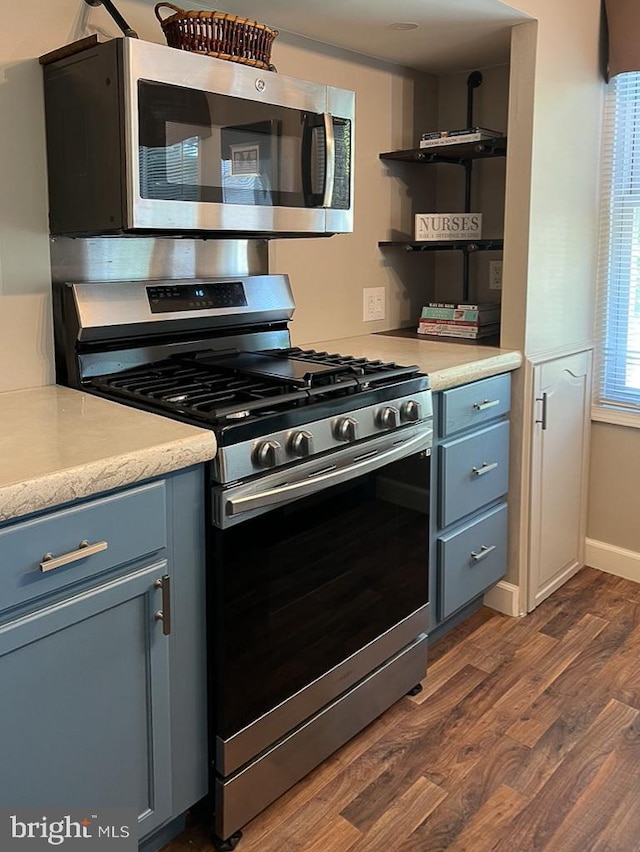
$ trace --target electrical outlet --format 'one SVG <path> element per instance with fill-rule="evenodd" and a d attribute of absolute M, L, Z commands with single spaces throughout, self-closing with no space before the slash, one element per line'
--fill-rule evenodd
<path fill-rule="evenodd" d="M 384 320 L 386 316 L 386 287 L 376 287 L 374 288 L 363 288 L 363 322 L 371 321 Z"/>
<path fill-rule="evenodd" d="M 490 261 L 489 266 L 489 289 L 494 290 L 502 290 L 502 261 Z"/>

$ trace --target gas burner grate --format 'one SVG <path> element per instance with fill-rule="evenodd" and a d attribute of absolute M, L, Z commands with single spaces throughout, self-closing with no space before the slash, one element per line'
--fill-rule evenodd
<path fill-rule="evenodd" d="M 215 421 L 240 410 L 258 412 L 260 408 L 285 405 L 289 407 L 309 400 L 306 392 L 251 377 L 246 377 L 209 367 L 190 366 L 186 367 L 176 359 L 169 359 L 148 367 L 138 368 L 113 375 L 93 378 L 90 382 L 91 386 L 113 397 L 156 407 L 171 413 L 178 412 L 191 414 L 198 418 Z"/>
<path fill-rule="evenodd" d="M 304 386 L 298 381 L 287 381 L 233 368 L 233 359 L 225 361 L 222 354 L 210 351 L 174 355 L 165 360 L 113 374 L 91 378 L 87 384 L 110 398 L 208 426 L 223 426 L 234 421 L 262 418 L 312 405 L 320 406 L 386 383 L 412 378 L 418 371 L 418 367 L 399 367 L 395 364 L 296 348 L 280 350 L 270 350 L 259 354 L 283 360 L 294 359 L 328 367 L 326 374 L 321 370 L 314 383 Z"/>

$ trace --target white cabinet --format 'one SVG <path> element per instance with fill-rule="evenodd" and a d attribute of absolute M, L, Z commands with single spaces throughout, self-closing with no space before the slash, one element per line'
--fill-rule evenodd
<path fill-rule="evenodd" d="M 530 611 L 575 573 L 584 564 L 590 402 L 591 351 L 584 351 L 536 364 L 533 370 L 533 386 L 535 399 L 531 459 L 529 550 L 529 576 L 527 607 Z"/>

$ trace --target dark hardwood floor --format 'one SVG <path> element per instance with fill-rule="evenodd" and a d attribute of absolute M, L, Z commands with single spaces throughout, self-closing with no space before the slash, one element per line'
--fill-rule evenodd
<path fill-rule="evenodd" d="M 245 827 L 238 852 L 428 852 L 442 849 L 451 852 L 639 852 L 640 838 L 640 585 L 586 567 L 527 617 L 515 620 L 484 608 L 430 649 L 429 671 L 420 694 L 403 699 Z M 196 824 L 166 847 L 166 852 L 208 852 L 213 849 L 206 831 Z"/>

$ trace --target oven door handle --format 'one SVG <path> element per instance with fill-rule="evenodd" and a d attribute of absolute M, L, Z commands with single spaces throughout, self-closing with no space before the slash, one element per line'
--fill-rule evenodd
<path fill-rule="evenodd" d="M 232 516 L 288 502 L 316 493 L 326 487 L 343 483 L 373 471 L 384 465 L 401 459 L 412 453 L 430 449 L 432 445 L 432 429 L 399 443 L 386 451 L 368 451 L 363 447 L 362 458 L 342 468 L 327 471 L 326 467 L 316 474 L 310 474 L 307 479 L 284 485 L 255 494 L 226 499 L 226 514 Z"/>

